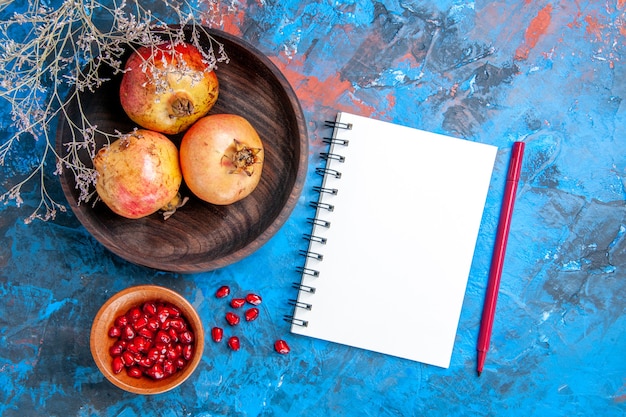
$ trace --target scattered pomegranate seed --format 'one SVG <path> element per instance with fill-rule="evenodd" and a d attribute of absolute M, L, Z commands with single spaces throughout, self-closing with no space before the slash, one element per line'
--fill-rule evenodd
<path fill-rule="evenodd" d="M 281 340 L 277 340 L 274 345 L 275 351 L 279 353 L 280 354 L 287 354 L 290 352 L 290 348 L 286 342 L 287 341 Z"/>
<path fill-rule="evenodd" d="M 218 327 L 213 327 L 211 331 L 211 334 L 212 338 L 215 342 L 219 342 L 222 340 L 223 336 L 223 329 Z"/>
<path fill-rule="evenodd" d="M 246 300 L 242 298 L 233 298 L 230 303 L 230 305 L 234 308 L 240 308 L 245 304 Z"/>
<path fill-rule="evenodd" d="M 234 351 L 238 351 L 240 348 L 240 341 L 238 337 L 237 336 L 233 336 L 228 339 L 228 346 Z"/>
<path fill-rule="evenodd" d="M 244 315 L 246 321 L 252 321 L 259 317 L 259 309 L 255 307 L 254 307 L 247 310 Z"/>
<path fill-rule="evenodd" d="M 248 294 L 247 294 L 245 298 L 246 302 L 247 302 L 253 305 L 257 306 L 261 304 L 262 300 L 260 296 L 256 294 L 252 293 Z"/>
<path fill-rule="evenodd" d="M 216 292 L 216 297 L 219 298 L 223 298 L 229 295 L 230 293 L 230 288 L 227 286 L 221 286 Z"/>
<path fill-rule="evenodd" d="M 234 326 L 238 324 L 239 324 L 240 320 L 239 316 L 231 312 L 227 312 L 225 318 L 229 325 Z"/>

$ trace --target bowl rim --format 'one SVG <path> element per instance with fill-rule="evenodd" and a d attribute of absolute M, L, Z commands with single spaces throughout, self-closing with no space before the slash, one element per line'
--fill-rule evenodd
<path fill-rule="evenodd" d="M 201 361 L 204 351 L 204 329 L 203 324 L 196 310 L 188 300 L 178 292 L 163 286 L 149 284 L 129 287 L 118 292 L 109 298 L 100 308 L 93 319 L 90 334 L 90 350 L 94 361 L 97 367 L 107 380 L 119 388 L 132 393 L 152 395 L 167 392 L 179 386 L 191 376 Z M 140 302 L 133 300 L 132 296 L 139 293 L 155 294 L 145 298 L 145 301 L 152 300 L 160 300 L 173 304 L 181 310 L 188 323 L 194 328 L 194 350 L 193 359 L 174 377 L 169 377 L 154 382 L 153 386 L 137 386 L 126 382 L 123 380 L 135 381 L 131 377 L 120 379 L 110 368 L 111 357 L 107 349 L 114 341 L 107 333 L 115 318 Z M 146 381 L 146 376 L 136 381 Z"/>

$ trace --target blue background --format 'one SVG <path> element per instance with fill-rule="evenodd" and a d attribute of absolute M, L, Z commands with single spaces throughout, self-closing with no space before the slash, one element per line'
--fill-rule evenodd
<path fill-rule="evenodd" d="M 49 416 L 383 416 L 460 415 L 483 416 L 620 416 L 626 414 L 626 101 L 626 2 L 622 0 L 426 1 L 270 0 L 213 0 L 205 2 L 207 25 L 241 36 L 268 55 L 288 78 L 303 105 L 309 132 L 310 156 L 306 188 L 292 216 L 273 239 L 248 258 L 219 270 L 186 276 L 135 266 L 112 254 L 87 233 L 70 211 L 52 221 L 23 224 L 39 199 L 38 188 L 24 194 L 25 206 L 0 206 L 0 413 L 4 416 L 44 415 Z M 281 318 L 292 311 L 286 300 L 296 295 L 290 284 L 299 280 L 295 268 L 303 263 L 297 251 L 305 248 L 306 218 L 314 215 L 307 203 L 319 178 L 314 174 L 328 129 L 322 123 L 343 110 L 500 147 L 449 370 L 289 334 L 288 324 Z M 181 292 L 198 310 L 207 328 L 222 321 L 227 303 L 212 296 L 220 285 L 227 284 L 239 295 L 252 290 L 264 297 L 259 320 L 238 328 L 243 348 L 236 353 L 208 340 L 202 363 L 192 377 L 177 389 L 158 396 L 135 396 L 112 386 L 98 371 L 89 352 L 89 332 L 94 315 L 109 296 L 133 284 L 160 284 Z M 487 365 L 480 379 L 475 374 L 476 341 L 510 148 L 515 140 L 526 141 L 526 152 Z M 293 350 L 286 356 L 273 353 L 273 340 L 285 338 Z M 63 202 L 59 183 L 48 167 L 49 191 Z M 1 186 L 7 189 L 12 167 L 1 167 Z M 398 303 L 411 303 L 410 294 L 397 293 Z M 381 140 L 381 153 L 397 153 Z M 5 116 L 0 135 L 10 132 Z M 372 189 L 372 204 L 380 203 Z"/>

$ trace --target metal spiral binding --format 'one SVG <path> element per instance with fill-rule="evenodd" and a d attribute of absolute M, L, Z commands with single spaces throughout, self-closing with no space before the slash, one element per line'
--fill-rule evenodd
<path fill-rule="evenodd" d="M 349 141 L 345 139 L 338 138 L 324 137 L 323 140 L 324 143 L 329 144 L 335 144 L 344 146 L 348 146 L 349 145 Z"/>
<path fill-rule="evenodd" d="M 322 159 L 327 160 L 331 159 L 335 160 L 339 162 L 345 162 L 345 157 L 334 153 L 322 152 L 320 155 Z"/>
<path fill-rule="evenodd" d="M 303 250 L 299 250 L 299 254 L 303 256 L 318 260 L 320 261 L 323 260 L 323 256 L 322 254 L 310 251 Z"/>
<path fill-rule="evenodd" d="M 299 283 L 293 283 L 292 287 L 300 291 L 304 291 L 313 294 L 316 292 L 316 289 L 317 288 L 306 285 Z"/>
<path fill-rule="evenodd" d="M 333 169 L 325 168 L 316 168 L 316 173 L 322 176 L 331 175 L 338 179 L 340 179 L 342 175 L 341 172 Z"/>
<path fill-rule="evenodd" d="M 322 141 L 330 146 L 330 152 L 320 152 L 320 156 L 325 162 L 324 168 L 316 168 L 315 172 L 323 177 L 331 176 L 337 179 L 341 179 L 342 173 L 338 170 L 330 168 L 329 161 L 333 161 L 341 163 L 345 162 L 345 156 L 332 152 L 334 145 L 345 146 L 349 145 L 349 140 L 333 137 L 324 137 Z M 327 239 L 324 237 L 315 235 L 311 233 L 303 236 L 309 243 L 307 250 L 300 250 L 299 254 L 305 257 L 320 261 L 323 261 L 323 254 L 311 250 L 311 243 L 326 245 Z M 308 203 L 318 211 L 321 209 L 331 212 L 334 210 L 334 205 L 321 201 L 321 194 L 337 195 L 339 191 L 335 188 L 331 188 L 322 186 L 314 186 L 312 190 L 320 194 L 318 201 Z M 311 277 L 318 278 L 321 273 L 317 270 L 306 267 L 306 261 L 304 266 L 297 267 L 296 271 L 302 276 L 306 275 Z M 284 320 L 294 325 L 304 327 L 308 327 L 308 321 L 302 319 L 296 318 L 295 315 L 284 315 Z M 315 227 L 319 227 L 330 228 L 330 222 L 319 218 L 316 212 L 316 217 L 307 219 L 307 222 Z M 352 129 L 352 124 L 333 121 L 325 121 L 325 126 L 332 128 L 336 131 L 338 129 Z M 299 282 L 300 283 L 293 283 L 292 287 L 300 292 L 315 293 L 316 288 Z M 290 299 L 288 303 L 296 308 L 307 310 L 312 310 L 312 304 L 307 303 L 294 299 Z"/>
<path fill-rule="evenodd" d="M 307 310 L 311 310 L 312 308 L 312 304 L 302 302 L 294 299 L 290 299 L 289 302 L 290 305 L 303 309 Z"/>
<path fill-rule="evenodd" d="M 283 319 L 289 323 L 300 326 L 301 327 L 307 327 L 308 325 L 308 321 L 300 319 L 298 319 L 291 315 L 285 315 Z"/>
<path fill-rule="evenodd" d="M 302 237 L 304 237 L 304 239 L 322 244 L 326 244 L 327 240 L 327 239 L 323 237 L 317 236 L 310 234 L 306 234 Z"/>
<path fill-rule="evenodd" d="M 353 125 L 350 123 L 345 123 L 333 121 L 325 121 L 325 126 L 337 129 L 348 129 L 348 130 L 352 129 Z"/>
<path fill-rule="evenodd" d="M 319 209 L 323 209 L 331 212 L 334 211 L 334 205 L 317 201 L 313 201 L 308 204 L 311 206 L 311 207 Z"/>
<path fill-rule="evenodd" d="M 314 277 L 318 277 L 319 275 L 319 271 L 309 268 L 301 267 L 297 267 L 296 270 L 298 273 L 308 275 Z"/>
<path fill-rule="evenodd" d="M 316 218 L 307 218 L 307 222 L 310 224 L 311 224 L 323 227 L 329 228 L 331 224 L 330 222 L 322 219 Z"/>
<path fill-rule="evenodd" d="M 337 195 L 338 193 L 338 189 L 332 188 L 326 188 L 319 186 L 314 186 L 313 189 L 313 191 L 320 193 L 325 193 L 333 195 Z"/>

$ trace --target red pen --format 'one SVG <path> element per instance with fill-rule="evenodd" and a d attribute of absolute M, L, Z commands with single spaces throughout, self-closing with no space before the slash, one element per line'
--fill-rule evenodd
<path fill-rule="evenodd" d="M 495 313 L 498 294 L 505 256 L 508 238 L 514 205 L 520 174 L 525 144 L 522 142 L 515 142 L 513 146 L 512 153 L 508 169 L 505 191 L 497 230 L 496 238 L 489 276 L 487 289 L 481 321 L 477 346 L 478 355 L 477 362 L 477 372 L 479 377 L 482 372 L 489 347 Z"/>

